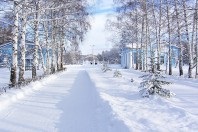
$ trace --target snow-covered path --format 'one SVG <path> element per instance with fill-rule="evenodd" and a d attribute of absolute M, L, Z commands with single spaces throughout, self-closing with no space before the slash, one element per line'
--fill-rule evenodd
<path fill-rule="evenodd" d="M 40 84 L 31 92 L 20 99 L 17 99 L 4 109 L 0 111 L 0 131 L 26 131 L 49 131 L 78 132 L 125 132 L 129 131 L 125 124 L 121 120 L 115 119 L 111 108 L 108 104 L 101 99 L 94 85 L 91 81 L 87 72 L 81 68 L 75 68 L 71 70 L 60 74 L 53 78 L 51 78 L 47 81 L 39 82 Z"/>
<path fill-rule="evenodd" d="M 26 132 L 32 131 L 37 132 L 42 131 L 79 132 L 140 132 L 144 131 L 148 132 L 153 131 L 167 132 L 178 131 L 184 132 L 188 131 L 193 132 L 198 130 L 198 117 L 197 113 L 198 105 L 197 101 L 198 97 L 197 80 L 187 79 L 182 80 L 179 78 L 171 77 L 167 78 L 175 83 L 166 87 L 174 91 L 177 95 L 169 99 L 157 96 L 153 96 L 150 98 L 141 98 L 138 91 L 139 91 L 138 87 L 141 80 L 139 76 L 144 73 L 138 71 L 126 69 L 118 69 L 122 72 L 122 77 L 118 78 L 113 77 L 113 73 L 118 67 L 112 68 L 112 70 L 104 73 L 101 71 L 100 66 L 68 66 L 68 71 L 50 76 L 40 81 L 31 84 L 21 89 L 13 89 L 8 91 L 0 96 L 0 132 L 9 131 Z M 131 78 L 133 78 L 134 82 L 131 82 Z"/>

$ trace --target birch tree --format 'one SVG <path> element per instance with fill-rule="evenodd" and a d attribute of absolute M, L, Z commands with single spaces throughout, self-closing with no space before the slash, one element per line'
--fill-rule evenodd
<path fill-rule="evenodd" d="M 182 69 L 183 65 L 182 61 L 183 63 L 182 54 L 183 56 L 182 51 L 181 36 L 181 34 L 180 29 L 181 29 L 179 16 L 178 5 L 178 0 L 174 0 L 175 10 L 176 14 L 177 28 L 177 33 L 179 46 L 180 50 L 179 57 L 179 74 L 180 76 L 183 75 L 183 67 Z"/>
<path fill-rule="evenodd" d="M 195 59 L 196 63 L 195 61 L 196 67 L 196 71 L 195 78 L 198 78 L 198 11 L 197 13 L 198 9 L 198 0 L 196 0 L 196 5 L 195 9 L 196 13 L 195 11 L 196 15 L 195 19 L 196 21 L 196 29 L 195 27 L 196 33 L 195 41 L 196 45 L 196 61 Z"/>
<path fill-rule="evenodd" d="M 19 25 L 18 20 L 19 20 L 18 17 L 19 17 L 18 14 L 18 8 L 19 10 L 18 6 L 19 6 L 17 1 L 14 1 L 13 9 L 14 19 L 13 34 L 13 43 L 12 52 L 13 50 L 12 55 L 12 63 L 11 68 L 10 83 L 11 87 L 15 86 L 17 83 L 17 67 L 18 63 L 17 58 L 18 57 L 17 52 L 18 48 L 17 50 L 18 44 L 18 23 Z"/>
<path fill-rule="evenodd" d="M 25 67 L 26 42 L 27 37 L 26 34 L 33 34 L 30 39 L 35 38 L 33 39 L 34 47 L 33 54 L 32 75 L 33 81 L 37 76 L 37 69 L 39 62 L 39 57 L 40 57 L 42 65 L 44 72 L 48 74 L 50 66 L 49 65 L 50 51 L 53 50 L 52 58 L 53 58 L 51 69 L 56 68 L 54 72 L 58 69 L 59 70 L 63 69 L 63 60 L 64 42 L 67 41 L 68 29 L 72 29 L 75 28 L 75 33 L 73 29 L 72 32 L 82 40 L 84 38 L 84 34 L 88 31 L 89 27 L 90 27 L 88 19 L 88 12 L 86 11 L 87 1 L 85 0 L 61 1 L 49 0 L 51 1 L 41 0 L 24 0 L 20 1 L 14 1 L 13 8 L 14 19 L 13 34 L 13 55 L 11 71 L 10 77 L 10 81 L 11 87 L 15 86 L 17 83 L 17 77 L 16 79 L 18 61 L 17 60 L 19 52 L 20 54 L 20 59 L 19 74 L 18 83 L 22 83 L 25 79 L 24 77 Z M 39 44 L 39 42 L 43 41 L 43 34 L 45 34 L 45 46 L 47 53 L 47 70 L 45 71 L 44 61 L 44 57 L 42 53 L 43 44 Z M 50 13 L 55 14 L 50 17 Z M 17 36 L 21 36 L 20 40 Z M 19 13 L 21 14 L 19 20 Z M 28 24 L 28 30 L 26 29 Z M 20 29 L 20 34 L 18 30 L 18 29 Z M 19 47 L 19 50 L 16 48 Z M 45 25 L 42 27 L 41 25 Z"/>
<path fill-rule="evenodd" d="M 39 26 L 40 12 L 39 13 L 40 6 L 40 2 L 39 0 L 34 2 L 35 6 L 35 11 L 36 11 L 35 15 L 34 30 L 34 44 L 35 42 L 34 47 L 33 59 L 32 68 L 32 78 L 35 79 L 36 79 L 37 74 L 38 58 L 38 54 L 39 38 Z"/>
<path fill-rule="evenodd" d="M 27 9 L 26 11 L 27 5 L 26 0 L 24 0 L 22 4 L 22 13 L 21 26 L 22 30 L 21 28 L 21 38 L 19 46 L 20 50 L 20 56 L 21 54 L 20 59 L 19 73 L 19 77 L 18 80 L 19 84 L 23 82 L 24 82 L 25 78 L 24 80 L 25 66 L 25 53 L 26 51 L 25 46 L 26 36 L 26 32 L 27 16 Z"/>

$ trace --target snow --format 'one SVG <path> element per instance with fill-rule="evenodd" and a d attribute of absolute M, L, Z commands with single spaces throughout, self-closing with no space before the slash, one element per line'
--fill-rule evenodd
<path fill-rule="evenodd" d="M 182 79 L 187 81 L 181 81 L 174 77 L 170 77 L 169 82 L 174 80 L 173 85 L 166 86 L 165 88 L 169 89 L 177 94 L 175 97 L 168 99 L 155 96 L 152 98 L 141 98 L 138 92 L 139 91 L 138 87 L 141 80 L 139 76 L 144 73 L 130 69 L 119 69 L 124 77 L 120 78 L 113 78 L 113 72 L 120 67 L 113 66 L 114 70 L 106 73 L 101 74 L 101 71 L 96 69 L 89 70 L 90 77 L 94 80 L 96 86 L 99 90 L 101 96 L 104 100 L 108 101 L 116 115 L 119 119 L 123 120 L 130 130 L 131 131 L 171 131 L 176 129 L 178 131 L 196 131 L 198 128 L 198 115 L 197 111 L 198 107 L 198 101 L 197 103 L 198 97 L 198 80 L 188 79 Z M 132 84 L 131 79 L 135 80 Z"/>
<path fill-rule="evenodd" d="M 0 68 L 0 88 L 8 85 L 9 83 L 10 73 L 10 69 L 8 68 Z M 29 71 L 25 71 L 25 76 L 24 74 L 25 78 L 31 78 L 32 75 L 31 70 L 27 70 Z M 44 73 L 42 69 L 41 68 L 38 70 L 37 71 L 38 76 L 40 76 Z M 17 76 L 18 78 L 18 73 L 19 69 L 17 72 Z"/>
<path fill-rule="evenodd" d="M 143 131 L 198 131 L 198 95 L 198 80 L 192 79 L 179 78 L 174 76 L 168 76 L 167 80 L 173 82 L 173 84 L 165 87 L 176 93 L 176 96 L 169 98 L 164 98 L 157 96 L 153 96 L 150 98 L 140 98 L 138 86 L 142 80 L 138 77 L 144 73 L 130 69 L 122 69 L 116 65 L 110 67 L 114 70 L 103 73 L 100 66 L 93 66 L 87 65 L 85 66 L 67 66 L 67 71 L 49 76 L 40 81 L 36 81 L 21 89 L 12 89 L 7 91 L 7 93 L 0 95 L 0 131 L 18 131 L 22 132 L 31 131 L 55 131 L 78 132 L 120 132 Z M 123 77 L 115 78 L 113 76 L 116 69 L 118 69 L 121 73 Z M 1 73 L 7 74 L 10 72 L 2 69 Z M 3 79 L 5 80 L 5 74 L 4 77 L 0 76 L 0 83 Z M 134 81 L 130 82 L 132 78 Z"/>

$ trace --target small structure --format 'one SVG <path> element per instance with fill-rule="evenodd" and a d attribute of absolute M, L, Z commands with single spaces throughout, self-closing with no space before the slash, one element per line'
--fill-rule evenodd
<path fill-rule="evenodd" d="M 139 52 L 138 54 L 142 53 L 141 52 L 141 50 L 139 47 L 137 50 L 136 46 L 130 47 L 131 46 L 126 46 L 128 47 L 123 48 L 121 54 L 121 65 L 123 68 L 127 68 L 128 69 L 133 67 L 137 62 L 136 58 L 137 52 Z M 178 63 L 178 61 L 180 49 L 179 47 L 175 46 L 172 45 L 171 47 L 172 61 L 172 65 L 176 67 Z M 162 51 L 160 55 L 160 64 L 166 65 L 168 62 L 168 45 L 164 45 L 166 46 L 161 47 L 161 51 Z M 150 55 L 149 52 L 148 55 Z M 157 55 L 156 52 L 155 55 Z"/>
<path fill-rule="evenodd" d="M 31 70 L 32 68 L 33 57 L 31 53 L 30 55 L 26 56 L 25 61 L 25 70 Z"/>
<path fill-rule="evenodd" d="M 0 65 L 1 67 L 8 66 L 11 64 L 12 60 L 12 42 L 8 42 L 10 43 L 1 44 L 0 47 Z M 27 41 L 25 47 L 26 45 L 25 65 L 25 69 L 27 70 L 31 70 L 32 68 L 33 57 L 34 47 L 35 47 L 34 43 L 30 42 Z M 18 65 L 20 65 L 20 54 L 18 54 Z M 45 53 L 46 51 L 46 50 L 44 47 L 42 50 L 42 53 Z M 44 56 L 44 60 L 46 60 L 46 58 L 45 58 L 46 56 Z M 19 47 L 18 49 L 20 50 Z"/>
<path fill-rule="evenodd" d="M 179 59 L 180 48 L 176 46 L 172 45 L 171 48 L 172 63 L 173 66 L 176 67 L 177 67 Z M 164 45 L 166 46 L 162 47 L 161 51 L 162 51 L 160 55 L 160 64 L 163 65 L 164 64 L 165 66 L 168 62 L 168 49 L 169 49 L 168 45 Z"/>
<path fill-rule="evenodd" d="M 10 41 L 9 43 L 1 44 L 0 47 L 0 67 L 7 67 L 8 66 L 9 67 L 11 63 L 12 55 L 12 44 Z"/>
<path fill-rule="evenodd" d="M 135 58 L 136 54 L 136 49 L 128 48 L 127 47 L 123 49 L 121 55 L 121 66 L 124 68 L 128 68 L 126 69 L 133 67 L 133 65 L 137 63 L 136 56 Z"/>
<path fill-rule="evenodd" d="M 127 68 L 128 69 L 133 67 L 133 65 L 137 63 L 136 56 L 139 51 L 140 53 L 140 48 L 139 46 L 137 50 L 137 45 L 135 44 L 132 45 L 129 45 L 126 47 L 122 49 L 121 56 L 121 65 L 123 68 Z"/>

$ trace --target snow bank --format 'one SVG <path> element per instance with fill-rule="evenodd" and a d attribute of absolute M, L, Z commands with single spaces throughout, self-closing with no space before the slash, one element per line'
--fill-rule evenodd
<path fill-rule="evenodd" d="M 67 71 L 62 74 L 54 75 L 41 81 L 33 83 L 27 87 L 22 88 L 20 93 L 20 90 L 10 90 L 9 93 L 4 95 L 11 99 L 2 106 L 7 108 L 0 110 L 0 131 L 41 131 L 55 131 L 78 132 L 129 132 L 128 128 L 123 121 L 117 118 L 111 108 L 109 103 L 103 100 L 99 95 L 97 90 L 94 84 L 91 80 L 89 74 L 81 67 L 68 67 L 68 71 Z M 0 103 L 4 100 L 0 97 L 2 99 Z M 17 94 L 14 96 L 13 94 Z"/>
<path fill-rule="evenodd" d="M 56 79 L 58 75 L 59 74 L 53 74 L 55 75 L 51 75 L 39 81 L 33 82 L 32 82 L 28 85 L 19 89 L 11 88 L 13 89 L 7 89 L 6 93 L 5 93 L 1 95 L 0 96 L 0 110 L 4 109 L 5 108 L 12 103 L 17 101 L 23 98 L 25 97 L 23 96 L 27 96 L 38 90 L 42 88 L 43 86 L 44 85 L 52 80 Z"/>
<path fill-rule="evenodd" d="M 155 96 L 151 98 L 141 98 L 139 94 L 139 90 L 138 88 L 139 84 L 142 80 L 138 77 L 144 73 L 130 69 L 119 69 L 123 75 L 122 78 L 113 78 L 113 73 L 115 69 L 106 73 L 101 72 L 100 68 L 93 69 L 87 69 L 93 82 L 94 81 L 97 88 L 100 93 L 101 98 L 107 101 L 110 105 L 118 119 L 123 120 L 124 123 L 129 127 L 130 131 L 176 131 L 198 131 L 198 116 L 197 112 L 198 106 L 197 100 L 198 90 L 196 83 L 193 79 L 190 84 L 186 82 L 182 83 L 176 83 L 176 77 L 175 80 L 174 85 L 170 85 L 166 87 L 166 88 L 174 91 L 177 95 L 176 97 L 168 99 Z M 130 82 L 131 78 L 133 78 L 134 82 Z"/>

